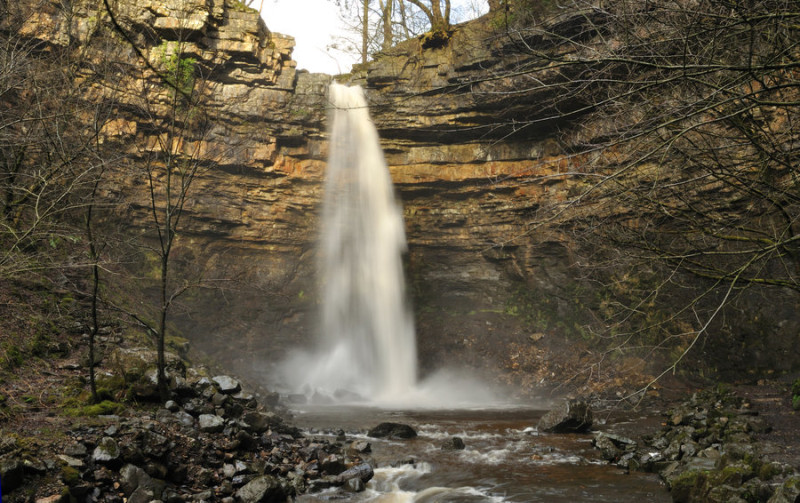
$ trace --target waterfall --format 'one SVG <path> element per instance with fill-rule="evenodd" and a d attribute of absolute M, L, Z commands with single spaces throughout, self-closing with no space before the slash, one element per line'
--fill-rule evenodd
<path fill-rule="evenodd" d="M 319 267 L 322 286 L 320 349 L 310 362 L 290 364 L 306 367 L 292 371 L 302 375 L 292 379 L 329 395 L 342 390 L 354 393 L 374 401 L 394 400 L 409 393 L 416 384 L 416 343 L 412 316 L 407 305 L 401 253 L 407 249 L 401 207 L 397 200 L 375 127 L 369 116 L 367 105 L 361 88 L 332 83 L 330 87 L 330 145 L 321 218 L 320 257 Z"/>

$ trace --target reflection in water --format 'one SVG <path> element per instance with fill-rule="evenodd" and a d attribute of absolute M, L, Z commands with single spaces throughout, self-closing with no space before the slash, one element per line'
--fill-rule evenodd
<path fill-rule="evenodd" d="M 585 501 L 602 502 L 668 502 L 672 500 L 654 475 L 637 473 L 628 474 L 605 463 L 591 444 L 591 435 L 556 435 L 538 434 L 534 427 L 542 413 L 532 410 L 389 411 L 372 408 L 353 409 L 330 407 L 299 410 L 295 420 L 297 424 L 318 435 L 327 428 L 343 428 L 349 432 L 348 439 L 367 438 L 362 432 L 384 420 L 411 424 L 420 435 L 415 439 L 403 441 L 370 440 L 372 448 L 370 462 L 376 467 L 375 476 L 364 493 L 350 494 L 335 492 L 301 497 L 298 501 L 307 503 L 324 501 L 381 502 L 488 502 L 540 502 L 573 503 Z M 441 450 L 442 442 L 454 436 L 462 438 L 467 448 L 461 451 Z"/>

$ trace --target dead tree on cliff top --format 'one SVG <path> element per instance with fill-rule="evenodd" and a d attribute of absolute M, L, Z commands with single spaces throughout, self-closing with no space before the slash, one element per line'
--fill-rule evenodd
<path fill-rule="evenodd" d="M 333 47 L 346 52 L 358 54 L 362 64 L 366 64 L 372 54 L 388 49 L 393 46 L 396 40 L 404 40 L 428 32 L 445 40 L 451 25 L 451 7 L 450 0 L 378 0 L 377 3 L 369 0 L 334 0 L 340 10 L 342 20 L 353 37 L 342 37 Z"/>
<path fill-rule="evenodd" d="M 496 132 L 513 137 L 547 123 L 566 125 L 558 140 L 574 147 L 563 157 L 587 175 L 570 180 L 574 197 L 550 207 L 531 226 L 531 231 L 557 221 L 576 229 L 574 237 L 594 248 L 592 278 L 604 284 L 608 294 L 592 307 L 605 318 L 610 328 L 600 336 L 608 339 L 612 350 L 623 351 L 634 342 L 659 349 L 666 341 L 679 342 L 666 371 L 672 371 L 710 330 L 720 334 L 733 329 L 721 313 L 735 313 L 736 301 L 762 287 L 779 296 L 794 300 L 800 292 L 800 183 L 800 14 L 795 1 L 773 0 L 746 2 L 715 0 L 645 2 L 618 0 L 600 6 L 575 2 L 556 19 L 524 25 L 506 23 L 501 31 L 529 63 L 472 85 L 477 98 L 487 102 L 509 93 L 547 96 L 541 107 L 548 112 L 531 121 L 516 116 L 513 124 L 497 123 Z M 509 244 L 526 239 L 522 235 L 510 237 Z M 680 284 L 693 276 L 692 286 Z"/>

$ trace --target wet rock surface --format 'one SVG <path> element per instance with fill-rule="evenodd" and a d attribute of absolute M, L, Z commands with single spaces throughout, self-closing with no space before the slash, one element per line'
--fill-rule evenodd
<path fill-rule="evenodd" d="M 658 473 L 668 488 L 675 502 L 760 502 L 777 503 L 794 502 L 800 499 L 800 474 L 795 465 L 777 460 L 771 455 L 775 449 L 772 443 L 780 439 L 768 439 L 773 427 L 760 416 L 759 412 L 747 399 L 731 392 L 717 390 L 700 392 L 666 412 L 663 429 L 653 434 L 646 435 L 638 442 L 624 436 L 606 432 L 596 432 L 592 443 L 609 462 L 627 470 L 636 470 Z"/>
<path fill-rule="evenodd" d="M 417 433 L 411 426 L 403 424 L 390 422 L 384 422 L 369 430 L 368 436 L 375 438 L 404 439 L 408 439 L 416 437 Z"/>
<path fill-rule="evenodd" d="M 593 424 L 593 415 L 591 407 L 584 401 L 580 400 L 565 400 L 543 416 L 538 423 L 537 428 L 540 431 L 550 433 L 583 433 L 589 431 Z"/>

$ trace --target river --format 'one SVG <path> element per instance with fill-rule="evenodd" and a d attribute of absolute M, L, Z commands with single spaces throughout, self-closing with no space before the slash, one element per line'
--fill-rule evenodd
<path fill-rule="evenodd" d="M 392 502 L 554 502 L 671 502 L 670 496 L 654 474 L 628 473 L 604 462 L 591 444 L 592 434 L 539 434 L 534 427 L 544 411 L 525 409 L 441 410 L 396 411 L 364 407 L 327 406 L 323 407 L 303 406 L 295 411 L 295 423 L 309 436 L 335 441 L 336 430 L 343 429 L 347 435 L 347 442 L 366 438 L 371 444 L 370 461 L 376 471 L 365 492 L 354 494 L 330 491 L 301 497 L 298 502 L 342 501 L 387 503 Z M 387 440 L 368 438 L 365 431 L 384 421 L 407 423 L 416 429 L 419 437 L 409 440 Z M 460 437 L 467 447 L 463 450 L 441 450 L 442 441 L 454 436 Z M 602 430 L 619 431 L 632 423 L 612 418 L 597 427 Z M 642 416 L 633 419 L 640 423 L 655 422 L 655 417 Z"/>

